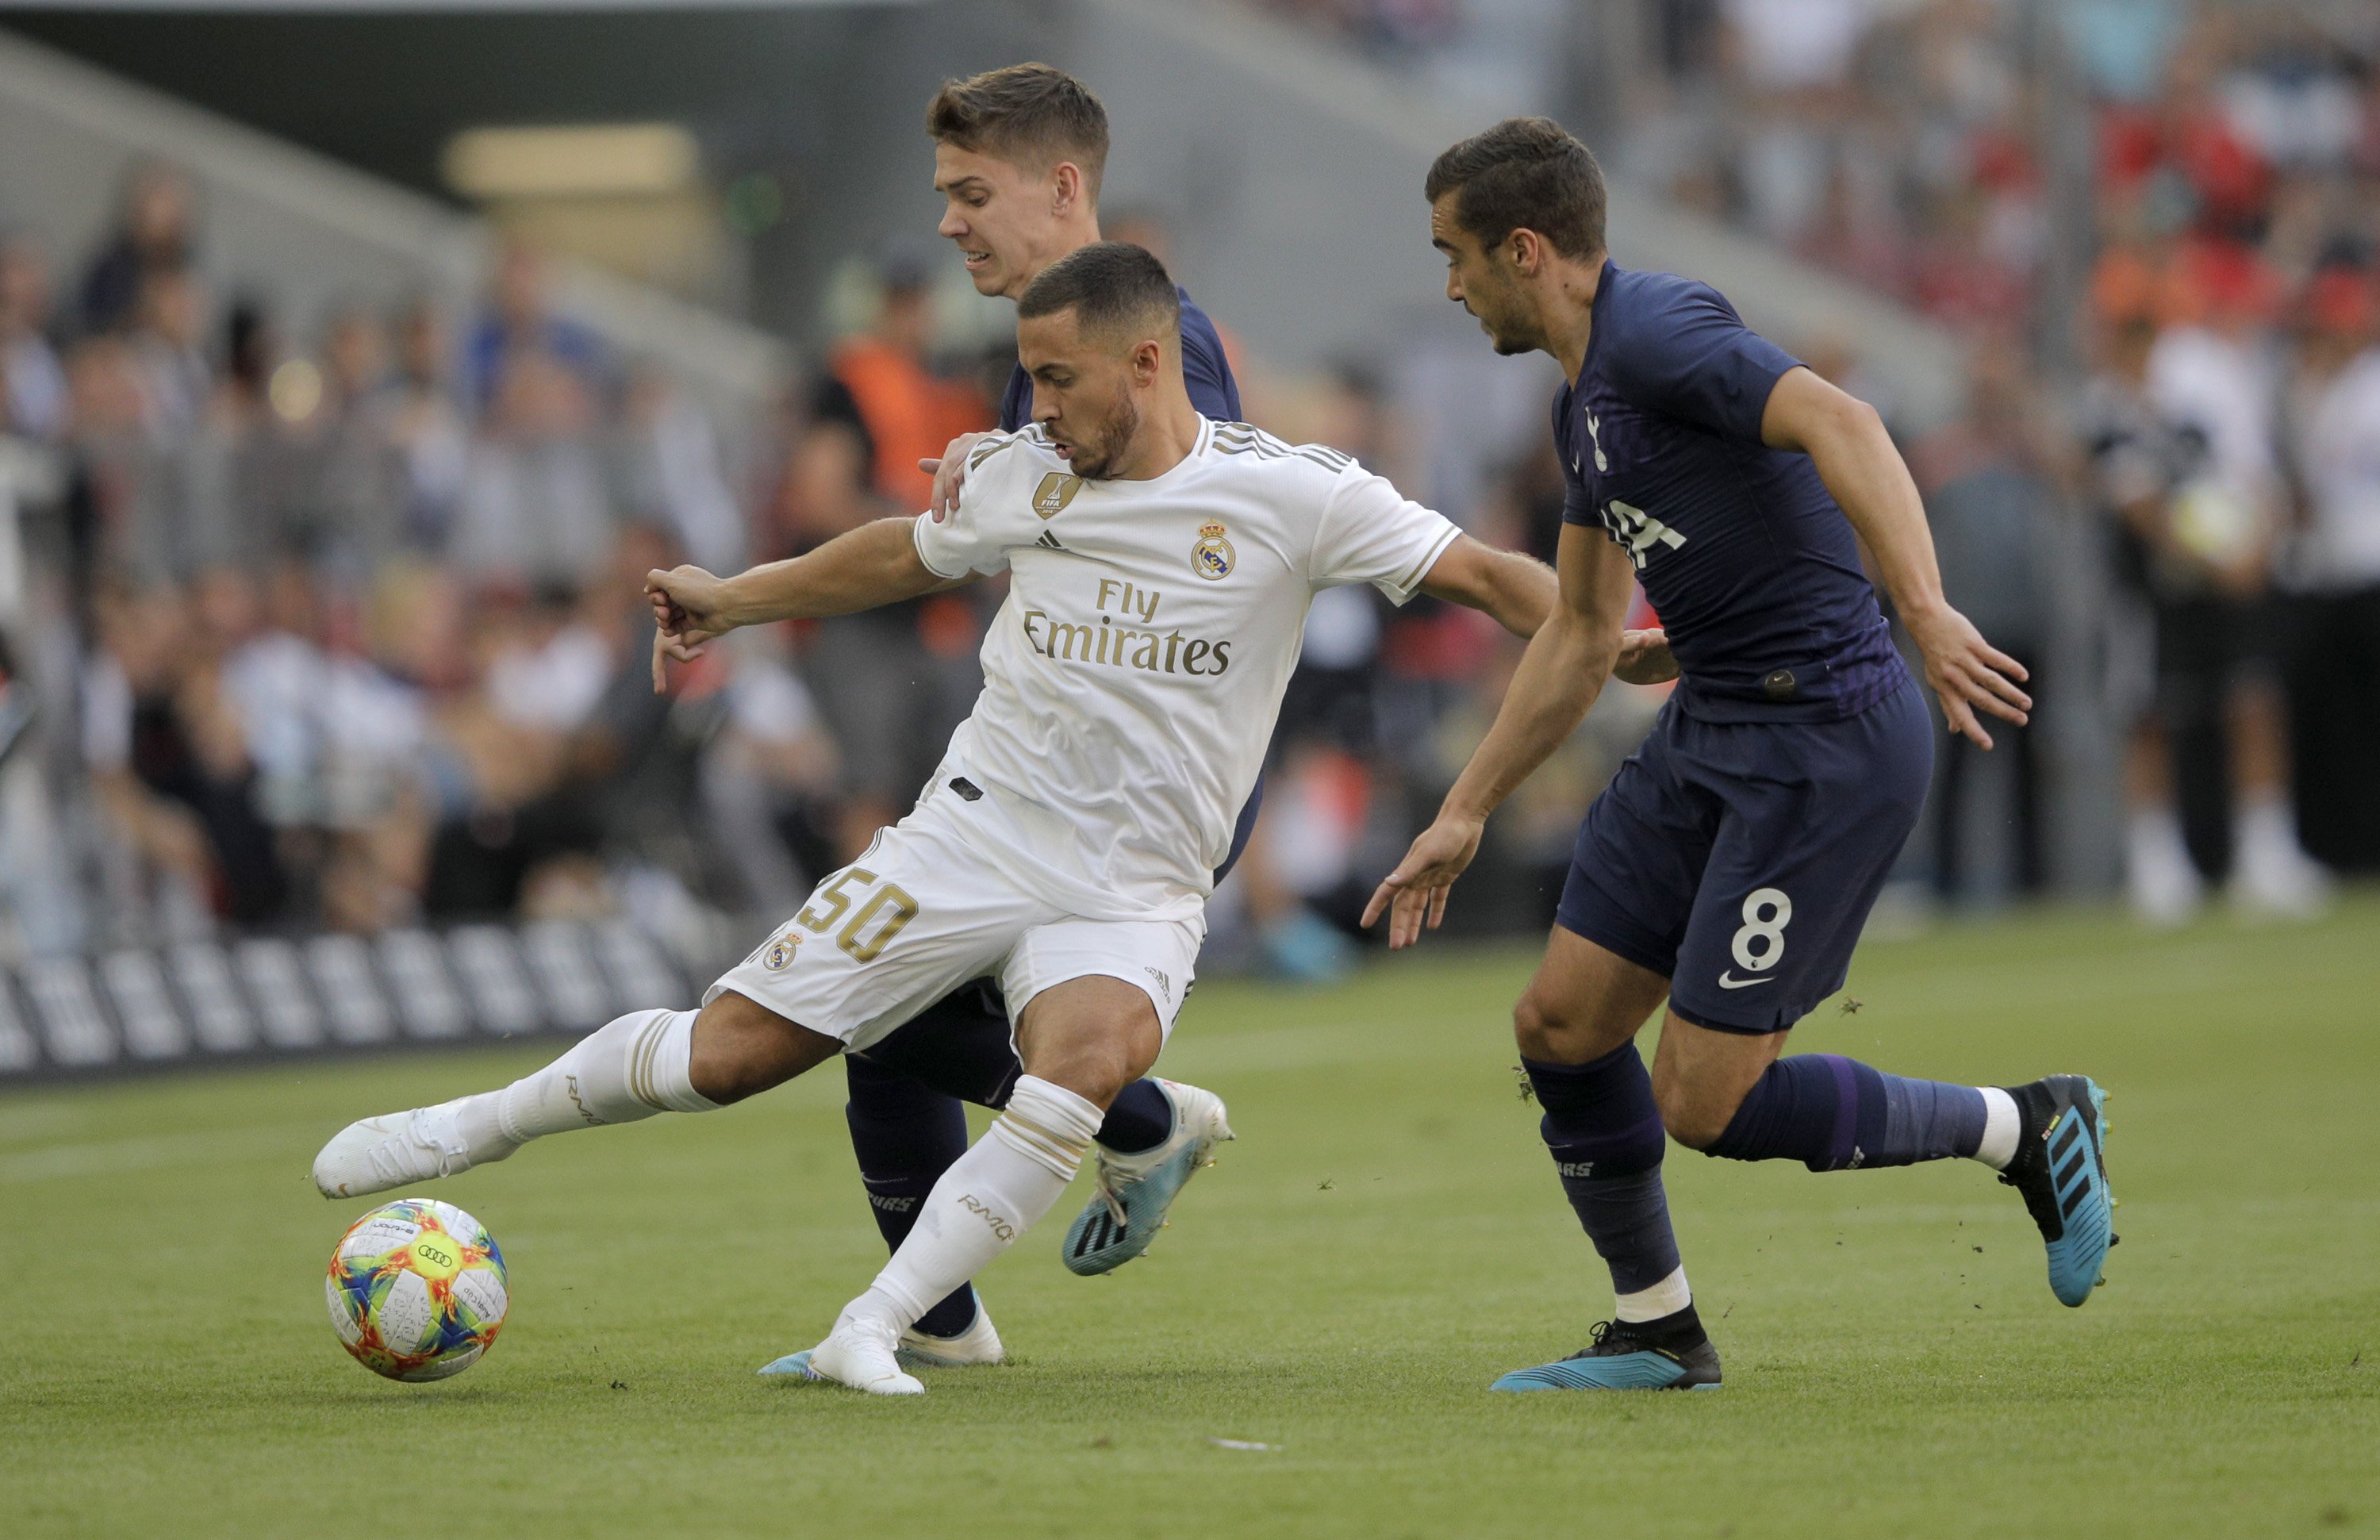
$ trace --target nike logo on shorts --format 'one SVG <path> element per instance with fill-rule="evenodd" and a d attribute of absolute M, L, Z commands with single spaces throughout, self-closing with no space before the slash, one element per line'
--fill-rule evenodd
<path fill-rule="evenodd" d="M 1717 982 L 1722 989 L 1736 989 L 1776 981 L 1773 976 L 1733 977 L 1731 970 L 1723 970 Z"/>

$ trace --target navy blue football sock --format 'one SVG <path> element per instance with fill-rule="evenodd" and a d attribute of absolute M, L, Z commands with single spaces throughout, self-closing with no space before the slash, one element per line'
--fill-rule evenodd
<path fill-rule="evenodd" d="M 1616 1294 L 1634 1295 L 1669 1279 L 1681 1266 L 1660 1176 L 1665 1136 L 1651 1082 L 1633 1042 L 1600 1059 L 1576 1066 L 1524 1060 L 1522 1064 L 1544 1112 L 1539 1127 L 1567 1195 L 1596 1249 L 1609 1267 Z"/>
<path fill-rule="evenodd" d="M 943 1172 L 968 1148 L 967 1130 L 962 1103 L 859 1056 L 846 1056 L 847 1120 L 872 1213 L 889 1250 L 897 1251 L 911 1231 L 919 1207 Z M 929 1309 L 916 1323 L 917 1330 L 949 1338 L 968 1329 L 978 1311 L 971 1289 L 964 1285 Z"/>
<path fill-rule="evenodd" d="M 1902 1165 L 1976 1154 L 1985 1132 L 1987 1106 L 1978 1088 L 1888 1075 L 1858 1061 L 1834 1055 L 1797 1055 L 1775 1061 L 1752 1088 L 1708 1155 L 1742 1160 L 1796 1158 L 1816 1171 Z"/>
<path fill-rule="evenodd" d="M 1151 1150 L 1173 1134 L 1174 1113 L 1172 1102 L 1154 1080 L 1144 1078 L 1126 1085 L 1111 1105 L 1096 1137 L 1100 1145 L 1122 1155 Z"/>

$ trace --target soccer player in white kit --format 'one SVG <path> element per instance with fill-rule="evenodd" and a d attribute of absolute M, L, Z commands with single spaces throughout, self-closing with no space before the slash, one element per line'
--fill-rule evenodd
<path fill-rule="evenodd" d="M 353 1196 L 506 1158 L 531 1137 L 671 1111 L 707 1111 L 781 1084 L 844 1050 L 862 1049 L 968 978 L 998 976 L 1011 1008 L 1024 1072 L 1003 1113 L 933 1188 L 908 1239 L 810 1355 L 808 1374 L 880 1394 L 923 1390 L 894 1359 L 901 1334 L 925 1309 L 973 1277 L 1048 1211 L 1075 1175 L 1111 1098 L 1154 1064 L 1193 980 L 1209 886 L 1264 756 L 1315 590 L 1368 582 L 1400 603 L 1420 591 L 1480 609 L 1524 637 L 1548 613 L 1556 581 L 1542 564 L 1480 544 L 1342 455 L 1200 417 L 1181 378 L 1177 292 L 1160 261 L 1138 246 L 1100 242 L 1077 249 L 1040 273 L 1019 301 L 1019 353 L 1036 385 L 1033 426 L 978 443 L 953 517 L 880 520 L 798 558 L 723 579 L 687 566 L 648 578 L 659 618 L 655 673 L 735 626 L 856 611 L 1008 571 L 1012 588 L 983 645 L 986 688 L 915 809 L 819 889 L 788 924 L 710 988 L 700 1010 L 624 1015 L 509 1088 L 351 1124 L 318 1155 L 314 1177 L 326 1194 Z"/>

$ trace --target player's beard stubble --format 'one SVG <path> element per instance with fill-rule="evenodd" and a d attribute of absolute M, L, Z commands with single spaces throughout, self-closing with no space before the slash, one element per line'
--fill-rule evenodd
<path fill-rule="evenodd" d="M 1099 420 L 1089 440 L 1075 442 L 1070 447 L 1069 464 L 1075 474 L 1091 481 L 1107 479 L 1136 436 L 1141 420 L 1137 406 L 1128 391 L 1119 396 L 1114 406 Z"/>

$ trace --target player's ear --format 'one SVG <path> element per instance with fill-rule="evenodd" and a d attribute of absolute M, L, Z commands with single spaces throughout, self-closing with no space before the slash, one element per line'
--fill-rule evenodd
<path fill-rule="evenodd" d="M 1051 213 L 1061 216 L 1082 200 L 1084 190 L 1084 181 L 1081 169 L 1073 163 L 1061 161 L 1053 170 L 1051 183 Z"/>
<path fill-rule="evenodd" d="M 1147 339 L 1136 344 L 1133 349 L 1130 361 L 1135 384 L 1145 388 L 1155 383 L 1163 365 L 1163 351 L 1160 343 L 1155 339 Z"/>
<path fill-rule="evenodd" d="M 1538 272 L 1543 261 L 1543 241 L 1536 232 L 1524 228 L 1515 228 L 1506 238 L 1505 246 L 1513 268 L 1524 276 L 1533 276 Z"/>

